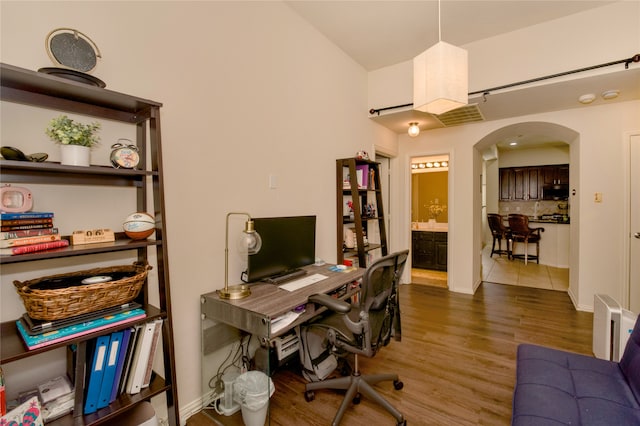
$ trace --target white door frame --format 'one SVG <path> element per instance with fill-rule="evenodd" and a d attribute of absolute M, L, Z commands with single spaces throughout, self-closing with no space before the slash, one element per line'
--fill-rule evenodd
<path fill-rule="evenodd" d="M 640 240 L 636 239 L 635 234 L 640 232 L 640 184 L 636 183 L 640 181 L 640 131 L 625 133 L 625 141 L 626 153 L 625 157 L 629 159 L 626 163 L 625 207 L 624 211 L 627 216 L 625 219 L 627 239 L 625 241 L 626 246 L 624 251 L 626 254 L 625 264 L 626 268 L 625 281 L 623 285 L 621 305 L 637 314 L 640 314 L 640 266 L 637 261 L 640 256 Z"/>

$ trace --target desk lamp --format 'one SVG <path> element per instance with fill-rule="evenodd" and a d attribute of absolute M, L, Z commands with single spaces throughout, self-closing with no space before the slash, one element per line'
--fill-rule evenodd
<path fill-rule="evenodd" d="M 229 230 L 229 217 L 233 215 L 245 215 L 248 219 L 245 224 L 245 228 L 238 241 L 238 248 L 242 254 L 251 255 L 258 253 L 262 244 L 261 236 L 254 230 L 254 223 L 251 217 L 248 213 L 236 212 L 229 212 L 226 217 L 225 253 L 225 284 L 224 289 L 218 291 L 219 297 L 223 299 L 240 299 L 249 296 L 251 293 L 249 286 L 245 284 L 228 286 L 228 274 Z"/>

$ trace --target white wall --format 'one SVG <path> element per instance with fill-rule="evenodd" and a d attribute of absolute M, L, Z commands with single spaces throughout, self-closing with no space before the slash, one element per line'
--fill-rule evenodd
<path fill-rule="evenodd" d="M 247 211 L 256 216 L 315 214 L 318 218 L 317 256 L 335 262 L 335 158 L 352 157 L 358 149 L 373 152 L 376 144 L 395 150 L 395 135 L 367 119 L 367 73 L 281 2 L 1 2 L 1 61 L 32 70 L 52 65 L 44 48 L 45 37 L 53 28 L 72 27 L 89 35 L 103 52 L 94 75 L 105 81 L 109 89 L 163 102 L 162 121 L 167 213 L 167 226 L 180 408 L 191 407 L 200 398 L 200 295 L 222 287 L 224 274 L 224 224 L 227 211 Z M 16 318 L 20 304 L 10 282 L 16 277 L 27 279 L 47 275 L 49 271 L 2 268 L 2 321 Z M 3 125 L 2 144 L 24 146 L 21 134 L 10 134 Z M 37 150 L 50 151 L 54 146 L 38 131 Z M 277 175 L 278 189 L 268 189 L 268 175 Z M 230 276 L 239 277 L 240 265 L 233 263 Z M 109 134 L 103 145 L 115 143 Z M 30 123 L 43 131 L 45 124 Z M 70 232 L 71 223 L 63 232 Z"/>

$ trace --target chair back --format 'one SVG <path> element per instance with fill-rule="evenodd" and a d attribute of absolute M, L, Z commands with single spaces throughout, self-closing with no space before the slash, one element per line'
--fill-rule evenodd
<path fill-rule="evenodd" d="M 528 236 L 532 231 L 529 227 L 529 221 L 528 216 L 521 214 L 509 214 L 508 219 L 511 232 L 514 236 L 522 236 L 520 237 Z"/>
<path fill-rule="evenodd" d="M 491 232 L 493 236 L 498 237 L 503 236 L 507 231 L 507 230 L 503 223 L 503 218 L 500 214 L 490 213 L 487 216 L 488 222 Z"/>
<path fill-rule="evenodd" d="M 369 329 L 364 329 L 363 344 L 365 352 L 371 352 L 368 356 L 372 356 L 380 346 L 384 346 L 388 344 L 393 333 L 396 340 L 400 340 L 400 309 L 398 295 L 398 285 L 408 257 L 409 249 L 388 255 L 376 260 L 368 267 L 363 276 L 361 291 L 360 318 L 364 320 L 363 325 Z"/>

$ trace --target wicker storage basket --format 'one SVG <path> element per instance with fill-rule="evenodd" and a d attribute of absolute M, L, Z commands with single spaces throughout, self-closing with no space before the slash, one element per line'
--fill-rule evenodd
<path fill-rule="evenodd" d="M 145 282 L 148 272 L 152 267 L 145 263 L 137 262 L 131 265 L 105 267 L 44 277 L 24 282 L 14 281 L 18 294 L 22 297 L 28 315 L 34 319 L 47 320 L 57 320 L 95 311 L 126 303 L 136 298 Z M 43 282 L 73 280 L 77 281 L 79 277 L 106 276 L 111 274 L 130 275 L 123 278 L 101 283 L 81 285 L 75 285 L 64 288 L 47 289 L 43 288 L 34 288 Z"/>

